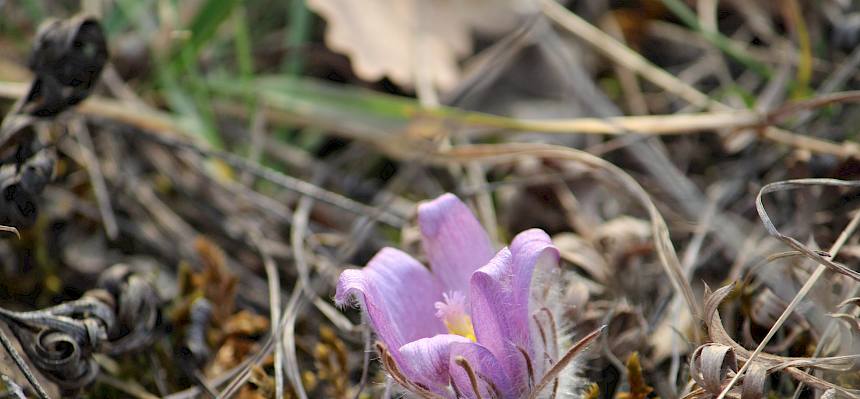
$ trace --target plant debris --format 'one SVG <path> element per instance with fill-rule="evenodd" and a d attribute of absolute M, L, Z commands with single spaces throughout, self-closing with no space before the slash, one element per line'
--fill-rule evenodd
<path fill-rule="evenodd" d="M 0 294 L 0 398 L 351 398 L 438 397 L 733 398 L 860 398 L 860 151 L 859 8 L 843 0 L 762 2 L 657 0 L 564 2 L 556 0 L 351 2 L 339 0 L 300 0 L 288 2 L 0 2 Z M 444 274 L 445 265 L 471 260 L 478 269 L 522 231 L 534 231 L 559 254 L 551 289 L 529 291 L 527 304 L 506 297 L 418 289 L 422 282 L 383 273 L 384 284 L 365 284 L 367 294 L 385 296 L 385 287 L 401 287 L 396 299 L 384 298 L 399 320 L 374 321 L 380 309 L 340 308 L 334 301 L 339 276 L 359 271 L 377 254 L 400 250 L 444 279 L 470 283 L 471 277 Z M 390 338 L 441 314 L 457 324 L 448 339 L 486 345 L 486 328 L 513 329 L 493 321 L 499 312 L 470 312 L 481 303 L 529 313 L 512 340 L 523 345 L 492 369 L 478 350 L 445 362 L 413 364 L 403 360 L 409 348 Z M 472 231 L 486 231 L 486 244 L 446 252 L 427 240 L 426 216 L 418 204 L 449 192 L 461 199 Z M 418 365 L 457 379 L 423 380 Z M 443 340 L 428 328 L 409 337 Z M 418 297 L 435 306 L 410 313 Z M 450 242 L 468 247 L 469 233 Z M 492 281 L 508 287 L 504 272 Z M 535 265 L 553 263 L 536 255 Z"/>

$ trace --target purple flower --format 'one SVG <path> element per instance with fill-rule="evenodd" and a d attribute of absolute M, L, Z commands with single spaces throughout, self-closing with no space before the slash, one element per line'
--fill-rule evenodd
<path fill-rule="evenodd" d="M 559 254 L 544 230 L 532 229 L 517 234 L 510 246 L 495 252 L 487 234 L 465 204 L 451 193 L 418 206 L 418 220 L 430 269 L 399 249 L 383 248 L 360 270 L 346 270 L 340 275 L 335 300 L 341 307 L 354 298 L 366 313 L 367 319 L 381 342 L 378 346 L 383 364 L 393 378 L 408 390 L 426 398 L 529 398 L 562 396 L 566 388 L 558 373 L 573 359 L 573 354 L 595 337 L 595 332 L 559 357 L 560 341 L 555 309 L 558 305 L 556 284 L 560 281 Z"/>

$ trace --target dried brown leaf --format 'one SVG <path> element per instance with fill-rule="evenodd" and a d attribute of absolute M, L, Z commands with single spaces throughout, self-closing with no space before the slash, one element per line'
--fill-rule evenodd
<path fill-rule="evenodd" d="M 224 251 L 216 244 L 207 238 L 200 236 L 195 239 L 194 246 L 203 263 L 203 272 L 191 274 L 191 283 L 194 288 L 203 292 L 205 297 L 213 303 L 214 307 L 213 317 L 217 325 L 226 321 L 228 317 L 234 313 L 235 307 L 236 290 L 238 285 L 238 278 L 230 272 L 227 266 Z"/>
<path fill-rule="evenodd" d="M 409 87 L 414 86 L 417 68 L 423 68 L 429 81 L 443 89 L 450 88 L 457 83 L 460 73 L 457 61 L 472 52 L 472 29 L 486 27 L 488 21 L 492 20 L 495 29 L 509 27 L 517 20 L 518 12 L 514 7 L 523 1 L 511 0 L 502 2 L 487 0 L 457 1 L 435 0 L 402 0 L 398 1 L 366 0 L 358 2 L 349 0 L 308 0 L 308 6 L 327 21 L 325 39 L 328 46 L 349 56 L 354 72 L 363 79 L 373 81 L 388 77 L 397 84 Z"/>
<path fill-rule="evenodd" d="M 221 329 L 224 334 L 231 335 L 239 335 L 251 337 L 261 335 L 267 331 L 269 327 L 269 319 L 265 317 L 247 310 L 242 310 L 230 316 Z"/>

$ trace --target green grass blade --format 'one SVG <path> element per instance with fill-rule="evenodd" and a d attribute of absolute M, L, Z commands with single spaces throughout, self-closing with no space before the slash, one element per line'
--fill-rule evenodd
<path fill-rule="evenodd" d="M 754 59 L 732 43 L 729 39 L 720 33 L 704 29 L 701 25 L 695 13 L 685 4 L 680 0 L 662 0 L 663 4 L 673 13 L 686 25 L 691 29 L 699 34 L 706 40 L 731 57 L 759 75 L 766 78 L 772 77 L 772 72 L 768 66 Z"/>
<path fill-rule="evenodd" d="M 283 67 L 284 72 L 291 76 L 297 76 L 302 72 L 304 65 L 304 52 L 301 47 L 307 42 L 310 34 L 311 28 L 312 15 L 305 4 L 305 0 L 290 0 L 290 4 L 288 18 L 288 25 L 286 42 L 287 46 L 287 54 Z"/>
<path fill-rule="evenodd" d="M 189 28 L 191 35 L 187 42 L 182 43 L 183 52 L 188 51 L 195 57 L 199 52 L 214 36 L 221 24 L 229 18 L 238 3 L 238 0 L 207 0 L 204 4 L 199 7 L 199 11 L 195 16 L 192 21 Z"/>

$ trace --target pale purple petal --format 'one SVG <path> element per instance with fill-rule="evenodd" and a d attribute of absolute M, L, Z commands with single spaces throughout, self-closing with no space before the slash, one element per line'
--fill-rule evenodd
<path fill-rule="evenodd" d="M 362 270 L 346 270 L 340 275 L 337 285 L 335 300 L 338 305 L 343 306 L 354 297 L 366 313 L 373 329 L 401 366 L 399 347 L 409 342 L 447 332 L 445 326 L 435 315 L 434 302 L 442 300 L 442 288 L 434 276 L 416 260 L 402 251 L 392 248 L 384 248 L 375 255 Z"/>
<path fill-rule="evenodd" d="M 501 250 L 489 263 L 474 273 L 471 278 L 471 315 L 477 341 L 491 351 L 500 362 L 499 366 L 512 378 L 515 386 L 523 386 L 526 382 L 526 365 L 521 349 L 531 354 L 527 315 L 527 306 L 521 306 L 515 303 L 513 264 L 513 256 L 507 247 Z"/>
<path fill-rule="evenodd" d="M 422 236 L 423 246 L 433 272 L 442 282 L 446 291 L 459 291 L 468 295 L 470 275 L 493 257 L 494 251 L 490 240 L 486 232 L 467 206 L 450 192 L 428 202 L 421 203 L 418 208 L 418 220 Z"/>
<path fill-rule="evenodd" d="M 550 238 L 542 229 L 531 229 L 519 233 L 513 240 L 510 247 L 513 258 L 514 277 L 518 302 L 529 301 L 530 288 L 535 284 L 543 284 L 551 282 L 546 280 L 549 275 L 554 275 L 560 270 L 558 264 L 560 255 L 558 249 L 554 247 Z M 532 281 L 536 278 L 540 278 L 540 281 Z"/>
<path fill-rule="evenodd" d="M 518 398 L 525 392 L 522 387 L 518 388 L 513 386 L 510 379 L 505 372 L 503 368 L 499 367 L 499 360 L 486 348 L 479 344 L 471 343 L 454 343 L 450 345 L 450 361 L 449 368 L 452 381 L 457 391 L 462 397 L 472 399 L 477 398 L 472 382 L 466 370 L 458 361 L 465 361 L 475 374 L 475 380 L 482 398 Z"/>
<path fill-rule="evenodd" d="M 506 248 L 501 251 L 486 265 L 474 273 L 471 279 L 471 315 L 477 340 L 494 354 L 514 381 L 515 387 L 528 383 L 527 362 L 532 362 L 532 367 L 536 372 L 542 369 L 544 354 L 549 346 L 555 347 L 552 331 L 545 331 L 542 337 L 533 322 L 532 315 L 535 310 L 545 306 L 544 302 L 534 300 L 531 289 L 533 273 L 537 266 L 541 271 L 540 276 L 548 275 L 543 270 L 558 270 L 558 253 L 545 233 L 537 228 L 520 233 L 513 241 L 510 250 Z M 534 292 L 534 297 L 550 294 Z M 528 354 L 529 360 L 525 359 L 524 352 Z M 550 351 L 549 355 L 556 355 Z"/>
<path fill-rule="evenodd" d="M 472 341 L 462 336 L 450 334 L 442 334 L 427 338 L 423 338 L 406 344 L 399 349 L 401 355 L 404 361 L 403 372 L 414 381 L 418 382 L 435 392 L 440 393 L 446 392 L 450 382 L 449 370 L 450 346 L 455 343 L 468 343 Z"/>
<path fill-rule="evenodd" d="M 554 361 L 558 360 L 558 321 L 554 316 L 559 314 L 559 283 L 560 279 L 559 252 L 553 245 L 549 236 L 541 229 L 530 229 L 517 235 L 511 243 L 511 250 L 513 255 L 515 304 L 527 309 L 525 322 L 529 327 L 532 344 L 530 348 L 533 354 L 535 372 L 542 373 L 544 368 L 548 366 L 547 357 Z"/>

